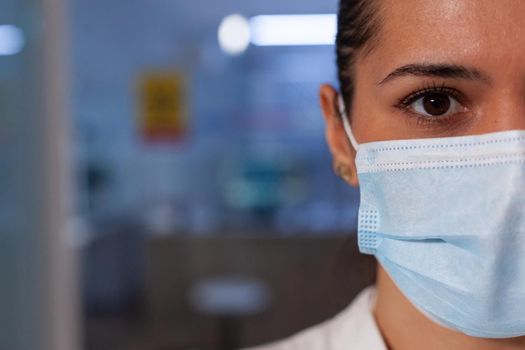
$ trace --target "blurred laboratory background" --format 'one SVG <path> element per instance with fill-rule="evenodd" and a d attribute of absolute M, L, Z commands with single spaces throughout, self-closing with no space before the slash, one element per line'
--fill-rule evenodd
<path fill-rule="evenodd" d="M 17 350 L 232 350 L 280 339 L 336 315 L 364 287 L 374 282 L 374 262 L 357 252 L 356 233 L 359 193 L 334 175 L 331 157 L 326 145 L 318 92 L 321 83 L 337 85 L 334 46 L 337 0 L 0 0 L 0 278 L 0 349 Z"/>

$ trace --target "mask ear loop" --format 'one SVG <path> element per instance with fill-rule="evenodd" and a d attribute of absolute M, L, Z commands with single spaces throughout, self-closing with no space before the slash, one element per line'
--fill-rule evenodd
<path fill-rule="evenodd" d="M 351 144 L 356 151 L 358 151 L 359 145 L 359 144 L 356 140 L 353 134 L 346 110 L 345 106 L 344 101 L 341 94 L 339 94 L 338 97 L 339 112 L 343 121 L 343 125 L 346 133 Z"/>

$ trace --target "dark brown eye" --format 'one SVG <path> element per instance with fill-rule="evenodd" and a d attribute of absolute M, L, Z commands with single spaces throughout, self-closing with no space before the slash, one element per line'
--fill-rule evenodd
<path fill-rule="evenodd" d="M 447 95 L 443 94 L 430 94 L 423 98 L 423 105 L 426 112 L 431 115 L 436 115 L 436 116 L 445 114 L 449 110 L 451 103 L 450 99 Z"/>
<path fill-rule="evenodd" d="M 411 104 L 411 108 L 416 112 L 422 115 L 432 117 L 444 116 L 450 114 L 456 113 L 461 111 L 461 104 L 456 100 L 447 94 L 443 93 L 435 92 L 437 93 L 428 93 L 423 96 L 419 98 Z"/>

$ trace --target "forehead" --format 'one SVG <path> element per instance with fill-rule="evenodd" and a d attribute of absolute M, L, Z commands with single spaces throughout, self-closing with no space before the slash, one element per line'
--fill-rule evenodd
<path fill-rule="evenodd" d="M 416 60 L 421 61 L 449 60 L 480 65 L 508 65 L 513 62 L 525 64 L 525 1 L 518 0 L 381 0 L 381 14 L 382 20 L 381 31 L 374 49 L 385 64 L 385 59 L 393 64 Z"/>

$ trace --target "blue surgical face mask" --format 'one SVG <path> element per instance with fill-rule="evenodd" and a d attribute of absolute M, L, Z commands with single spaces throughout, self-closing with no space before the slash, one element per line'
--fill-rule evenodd
<path fill-rule="evenodd" d="M 358 241 L 361 252 L 374 255 L 407 298 L 428 317 L 442 325 L 474 337 L 493 338 L 507 338 L 525 335 L 525 131 L 517 130 L 470 136 L 388 141 L 357 144 L 341 102 L 343 122 L 350 141 L 357 151 L 356 162 L 361 194 L 358 229 Z"/>

